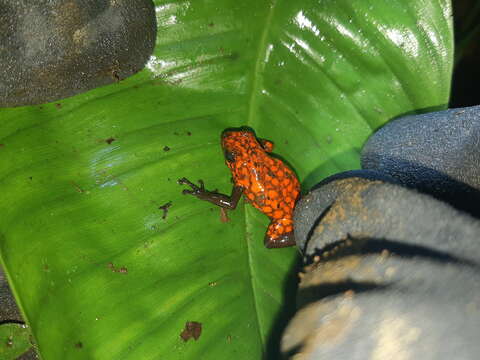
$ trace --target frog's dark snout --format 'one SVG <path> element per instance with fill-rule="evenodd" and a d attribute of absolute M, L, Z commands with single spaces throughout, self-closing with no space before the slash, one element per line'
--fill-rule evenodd
<path fill-rule="evenodd" d="M 232 134 L 233 130 L 231 129 L 228 129 L 224 130 L 221 134 L 221 140 L 222 142 Z"/>
<path fill-rule="evenodd" d="M 240 126 L 242 127 L 232 128 L 228 128 L 223 131 L 221 135 L 221 139 L 223 139 L 232 135 L 241 133 L 248 134 L 255 134 L 255 131 L 251 128 L 247 126 Z"/>

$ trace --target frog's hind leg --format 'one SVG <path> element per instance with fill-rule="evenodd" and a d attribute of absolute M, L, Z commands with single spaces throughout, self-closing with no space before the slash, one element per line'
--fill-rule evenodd
<path fill-rule="evenodd" d="M 279 248 L 293 246 L 296 244 L 294 238 L 293 227 L 293 223 L 292 219 L 283 218 L 281 219 L 273 219 L 268 227 L 264 240 L 265 248 Z"/>

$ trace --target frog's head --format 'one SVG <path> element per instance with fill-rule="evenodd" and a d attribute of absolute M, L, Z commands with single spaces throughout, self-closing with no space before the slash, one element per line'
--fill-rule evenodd
<path fill-rule="evenodd" d="M 257 149 L 261 147 L 252 128 L 245 127 L 239 128 L 229 128 L 222 132 L 221 139 L 221 143 L 227 166 L 232 167 L 237 161 L 245 161 L 251 154 L 252 150 Z"/>

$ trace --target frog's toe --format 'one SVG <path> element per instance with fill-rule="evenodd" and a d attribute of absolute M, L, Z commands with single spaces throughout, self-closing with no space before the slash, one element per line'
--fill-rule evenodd
<path fill-rule="evenodd" d="M 185 189 L 181 192 L 184 194 L 196 194 L 200 193 L 205 192 L 204 184 L 202 180 L 199 180 L 200 186 L 198 186 L 187 179 L 188 178 L 182 177 L 184 178 L 178 179 L 177 183 L 181 185 L 185 185 L 189 186 L 192 190 L 186 189 Z"/>
<path fill-rule="evenodd" d="M 179 185 L 187 185 L 193 188 L 197 186 L 194 184 L 185 177 L 178 179 L 177 182 Z"/>
<path fill-rule="evenodd" d="M 271 248 L 279 248 L 288 247 L 296 245 L 296 243 L 294 239 L 294 234 L 292 230 L 292 232 L 286 233 L 274 238 L 270 237 L 267 232 L 266 236 L 265 234 L 264 243 L 265 247 L 270 249 Z"/>
<path fill-rule="evenodd" d="M 184 177 L 179 179 L 178 178 L 177 183 L 180 185 L 182 185 L 186 183 L 187 181 L 188 183 L 188 179 L 187 179 Z"/>
<path fill-rule="evenodd" d="M 270 224 L 268 228 L 264 239 L 264 243 L 267 248 L 279 248 L 291 246 L 296 245 L 294 238 L 293 227 L 293 220 L 290 218 L 283 218 L 279 219 L 273 219 Z"/>

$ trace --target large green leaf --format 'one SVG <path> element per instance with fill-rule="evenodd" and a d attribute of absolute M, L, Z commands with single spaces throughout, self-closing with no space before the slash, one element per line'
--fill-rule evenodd
<path fill-rule="evenodd" d="M 212 0 L 157 2 L 158 36 L 156 50 L 145 70 L 130 79 L 55 104 L 0 110 L 0 194 L 0 253 L 8 278 L 44 359 L 259 359 L 273 341 L 271 331 L 284 304 L 286 280 L 296 259 L 296 249 L 266 250 L 261 242 L 268 220 L 247 204 L 229 213 L 231 222 L 221 223 L 219 210 L 192 197 L 183 196 L 177 178 L 205 179 L 207 186 L 228 193 L 232 184 L 219 147 L 219 135 L 224 128 L 246 124 L 256 129 L 259 136 L 276 142 L 276 151 L 294 166 L 306 188 L 331 173 L 358 167 L 358 150 L 370 132 L 398 114 L 443 106 L 448 101 L 452 58 L 451 9 L 448 1 L 383 0 L 261 1 Z M 204 328 L 198 341 L 183 342 L 179 336 L 187 321 L 201 322 Z M 171 201 L 172 205 L 165 220 L 159 206 Z"/>

